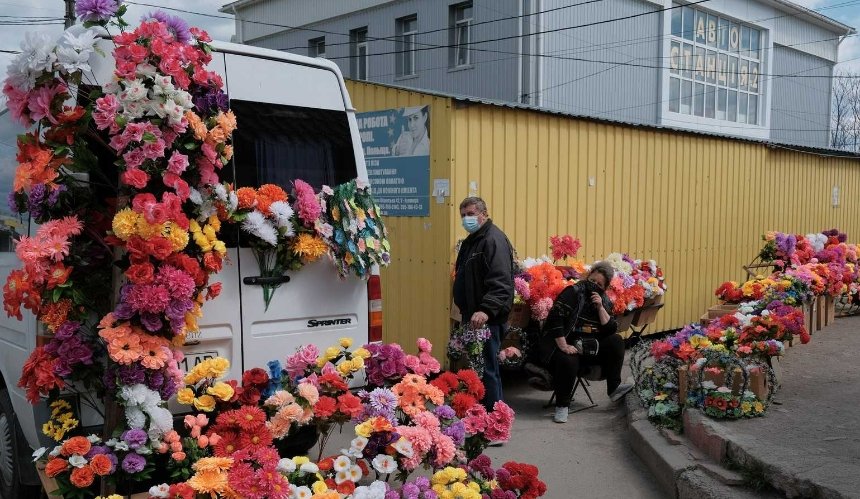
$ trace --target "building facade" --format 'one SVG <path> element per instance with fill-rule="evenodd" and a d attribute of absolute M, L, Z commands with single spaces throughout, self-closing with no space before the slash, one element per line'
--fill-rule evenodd
<path fill-rule="evenodd" d="M 657 125 L 815 147 L 828 147 L 832 74 L 842 39 L 854 29 L 785 0 L 707 0 L 683 4 L 670 0 L 349 0 L 241 0 L 225 5 L 221 10 L 236 16 L 236 42 L 335 60 L 348 78 L 529 105 L 567 113 L 641 124 Z"/>

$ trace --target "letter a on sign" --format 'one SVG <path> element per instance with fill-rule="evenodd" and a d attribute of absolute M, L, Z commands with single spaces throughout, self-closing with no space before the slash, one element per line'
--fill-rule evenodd
<path fill-rule="evenodd" d="M 705 29 L 705 21 L 704 17 L 697 16 L 696 35 L 696 41 L 704 42 L 706 40 Z"/>

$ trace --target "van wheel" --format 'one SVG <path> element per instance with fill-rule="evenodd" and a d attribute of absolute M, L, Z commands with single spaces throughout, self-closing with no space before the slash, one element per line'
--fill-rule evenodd
<path fill-rule="evenodd" d="M 6 388 L 1 388 L 0 393 L 0 497 L 7 499 L 26 497 L 38 497 L 40 492 L 39 487 L 32 487 L 21 484 L 19 466 L 30 464 L 19 462 L 26 446 L 24 438 L 16 417 Z"/>

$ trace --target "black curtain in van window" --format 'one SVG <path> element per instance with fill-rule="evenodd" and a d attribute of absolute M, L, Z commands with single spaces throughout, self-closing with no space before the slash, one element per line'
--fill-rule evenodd
<path fill-rule="evenodd" d="M 357 174 L 347 116 L 345 112 L 234 100 L 230 104 L 237 118 L 238 128 L 234 133 L 233 139 L 235 154 L 234 160 L 236 186 L 256 187 L 270 182 L 279 185 L 289 192 L 295 179 L 301 179 L 309 183 L 318 191 L 322 185 L 335 185 L 354 179 Z"/>

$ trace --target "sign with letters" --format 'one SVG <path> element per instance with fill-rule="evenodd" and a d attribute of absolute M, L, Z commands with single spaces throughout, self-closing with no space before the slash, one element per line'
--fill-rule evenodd
<path fill-rule="evenodd" d="M 357 122 L 373 194 L 384 216 L 429 216 L 430 184 L 430 165 L 429 106 L 416 106 L 361 113 L 356 114 Z"/>

